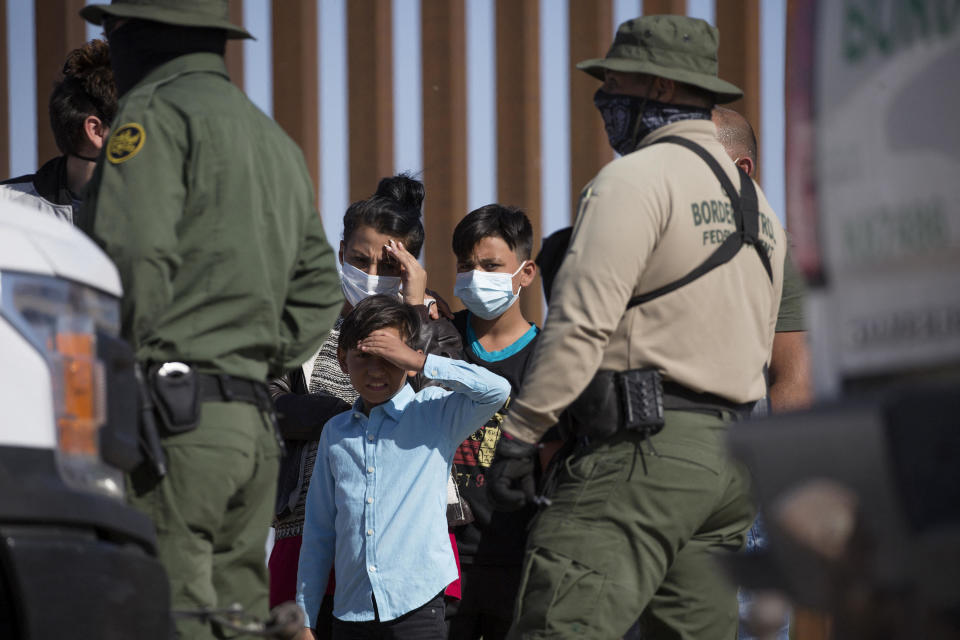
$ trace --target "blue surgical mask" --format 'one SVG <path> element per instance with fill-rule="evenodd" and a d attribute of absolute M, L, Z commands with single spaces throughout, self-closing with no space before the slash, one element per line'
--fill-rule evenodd
<path fill-rule="evenodd" d="M 512 278 L 524 267 L 525 260 L 513 274 L 475 270 L 458 273 L 456 277 L 454 293 L 464 304 L 470 312 L 479 317 L 488 320 L 493 319 L 501 315 L 515 303 L 519 296 L 519 290 L 515 293 L 513 289 Z"/>
<path fill-rule="evenodd" d="M 399 295 L 401 284 L 401 278 L 396 276 L 376 276 L 368 274 L 346 262 L 343 262 L 341 276 L 342 289 L 345 297 L 350 305 L 354 306 L 367 297 L 378 294 L 384 294 L 394 296 Z"/>

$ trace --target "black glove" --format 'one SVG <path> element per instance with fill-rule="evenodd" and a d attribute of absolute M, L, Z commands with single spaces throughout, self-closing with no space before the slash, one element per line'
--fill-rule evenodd
<path fill-rule="evenodd" d="M 488 496 L 495 509 L 502 511 L 516 511 L 535 502 L 535 463 L 538 447 L 514 438 L 504 432 L 499 439 L 493 460 L 485 475 L 486 484 L 488 488 Z"/>

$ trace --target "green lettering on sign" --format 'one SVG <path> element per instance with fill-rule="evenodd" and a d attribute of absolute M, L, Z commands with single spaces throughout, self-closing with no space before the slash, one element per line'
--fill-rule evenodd
<path fill-rule="evenodd" d="M 873 52 L 885 58 L 916 43 L 951 36 L 960 22 L 960 0 L 846 0 L 842 17 L 843 23 L 841 32 L 843 55 L 848 63 L 856 64 L 865 61 Z"/>
<path fill-rule="evenodd" d="M 908 255 L 919 255 L 932 250 L 946 248 L 951 242 L 949 221 L 942 202 L 933 201 L 924 203 L 909 202 L 898 209 L 882 207 L 861 212 L 845 224 L 843 233 L 846 256 L 853 262 L 857 263 L 878 261 Z"/>

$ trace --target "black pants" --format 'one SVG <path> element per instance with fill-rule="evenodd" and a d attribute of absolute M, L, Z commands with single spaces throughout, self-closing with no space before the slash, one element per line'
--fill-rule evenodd
<path fill-rule="evenodd" d="M 501 640 L 505 638 L 512 622 L 515 601 L 520 582 L 521 566 L 480 566 L 464 563 L 461 566 L 461 582 L 462 600 L 450 600 L 446 614 L 450 640 Z"/>
<path fill-rule="evenodd" d="M 315 617 L 313 630 L 315 635 L 316 640 L 332 640 L 333 636 L 333 622 L 335 619 L 333 616 L 333 606 L 334 596 L 331 594 L 325 594 L 322 600 L 320 608 Z"/>
<path fill-rule="evenodd" d="M 444 620 L 444 598 L 442 592 L 422 606 L 400 617 L 389 621 L 380 621 L 375 600 L 374 604 L 375 620 L 366 622 L 347 622 L 334 618 L 332 638 L 336 640 L 444 640 L 446 636 L 446 626 Z"/>

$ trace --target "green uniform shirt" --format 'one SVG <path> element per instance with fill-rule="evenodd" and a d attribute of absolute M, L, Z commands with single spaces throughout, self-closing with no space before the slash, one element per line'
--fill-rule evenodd
<path fill-rule="evenodd" d="M 806 331 L 806 326 L 804 310 L 805 290 L 805 281 L 793 262 L 788 245 L 786 252 L 786 256 L 784 264 L 782 295 L 775 328 L 775 332 L 787 332 Z"/>
<path fill-rule="evenodd" d="M 208 52 L 181 56 L 154 69 L 122 98 L 108 144 L 91 181 L 80 224 L 115 261 L 124 286 L 122 330 L 141 361 L 186 361 L 206 372 L 218 372 L 260 381 L 296 366 L 315 352 L 340 311 L 342 297 L 333 255 L 314 204 L 314 190 L 299 149 L 278 125 L 257 109 L 228 78 L 222 57 Z"/>

